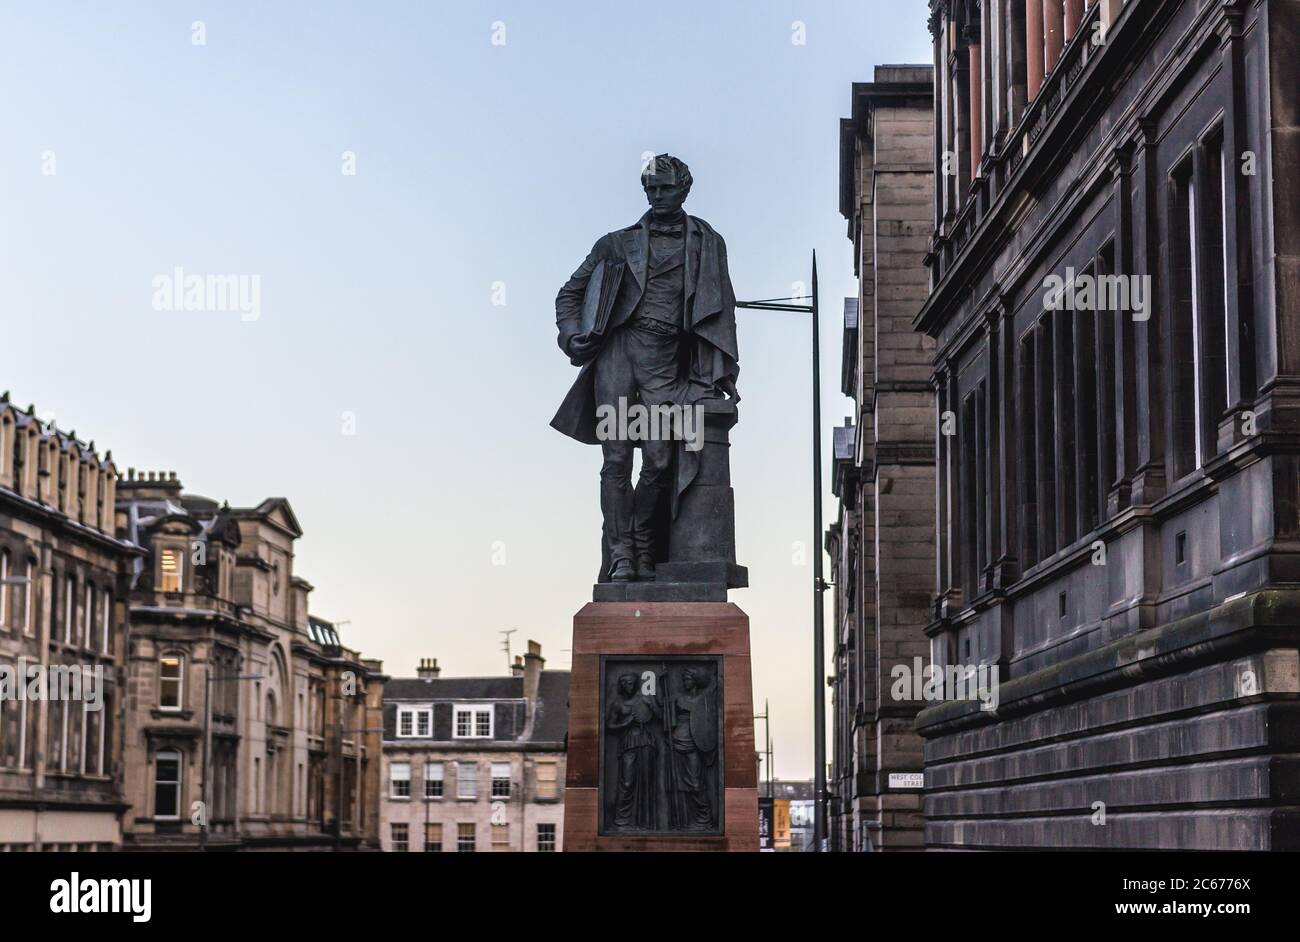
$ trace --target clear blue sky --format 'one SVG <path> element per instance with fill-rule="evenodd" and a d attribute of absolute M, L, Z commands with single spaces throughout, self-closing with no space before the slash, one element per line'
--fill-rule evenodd
<path fill-rule="evenodd" d="M 724 234 L 739 298 L 781 297 L 806 276 L 814 247 L 822 273 L 824 412 L 827 430 L 850 411 L 838 388 L 842 297 L 855 293 L 850 247 L 838 209 L 838 121 L 849 109 L 851 82 L 869 80 L 875 63 L 930 62 L 924 4 L 869 0 L 465 3 L 5 3 L 0 13 L 0 259 L 5 308 L 0 345 L 0 389 L 114 453 L 120 467 L 175 470 L 188 490 L 244 506 L 286 495 L 305 527 L 294 569 L 314 584 L 313 611 L 342 621 L 345 641 L 408 676 L 421 656 L 437 656 L 448 675 L 504 671 L 500 629 L 515 628 L 514 649 L 538 639 L 551 667 L 567 667 L 571 615 L 587 600 L 598 561 L 597 451 L 564 438 L 546 425 L 574 375 L 554 343 L 553 296 L 599 234 L 634 222 L 645 208 L 637 180 L 643 151 L 672 152 L 690 163 L 696 183 L 687 208 Z M 751 587 L 732 596 L 752 616 L 755 701 L 770 697 L 779 776 L 811 775 L 811 556 L 797 564 L 795 543 L 811 544 L 808 323 L 798 315 L 740 312 L 742 420 L 732 439 L 740 563 L 750 566 Z M 151 279 L 180 265 L 192 273 L 259 275 L 261 317 L 248 323 L 232 312 L 166 312 L 153 309 Z M 341 173 L 344 151 L 356 154 L 356 176 Z M 203 21 L 207 45 L 192 44 L 194 20 Z M 343 412 L 355 414 L 355 435 L 342 435 Z M 493 283 L 505 283 L 505 305 L 493 305 Z M 495 22 L 505 23 L 505 45 L 492 45 Z M 806 46 L 792 43 L 796 21 L 805 25 Z"/>

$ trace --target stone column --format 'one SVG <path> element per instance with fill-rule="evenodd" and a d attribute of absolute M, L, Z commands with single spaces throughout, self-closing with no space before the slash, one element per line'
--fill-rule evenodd
<path fill-rule="evenodd" d="M 1026 76 L 1028 100 L 1032 102 L 1037 96 L 1041 88 L 1044 76 L 1044 0 L 1025 0 L 1026 24 Z"/>
<path fill-rule="evenodd" d="M 1045 59 L 1045 74 L 1051 72 L 1059 62 L 1064 44 L 1064 14 L 1062 0 L 1042 0 Z"/>

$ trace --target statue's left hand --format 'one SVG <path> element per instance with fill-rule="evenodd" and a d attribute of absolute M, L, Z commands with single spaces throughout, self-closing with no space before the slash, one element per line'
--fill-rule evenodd
<path fill-rule="evenodd" d="M 737 390 L 735 383 L 730 378 L 725 378 L 719 382 L 719 386 L 727 395 L 733 403 L 740 403 L 741 397 Z"/>

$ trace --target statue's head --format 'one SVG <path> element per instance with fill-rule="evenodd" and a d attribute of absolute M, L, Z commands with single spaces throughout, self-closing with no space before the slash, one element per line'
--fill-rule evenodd
<path fill-rule="evenodd" d="M 635 692 L 638 679 L 637 675 L 632 673 L 624 673 L 619 676 L 618 681 L 618 686 L 621 693 L 625 696 L 630 696 Z"/>
<path fill-rule="evenodd" d="M 693 181 L 688 166 L 678 158 L 665 154 L 650 158 L 642 172 L 642 184 L 653 214 L 661 218 L 677 217 L 688 195 Z"/>
<path fill-rule="evenodd" d="M 708 668 L 696 665 L 686 668 L 683 674 L 683 685 L 687 690 L 704 689 L 708 686 L 711 676 Z"/>

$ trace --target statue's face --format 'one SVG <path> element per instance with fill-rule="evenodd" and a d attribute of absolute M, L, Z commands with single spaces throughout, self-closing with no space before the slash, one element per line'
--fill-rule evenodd
<path fill-rule="evenodd" d="M 645 179 L 645 192 L 653 214 L 661 218 L 667 218 L 675 216 L 680 212 L 688 194 L 687 188 L 679 184 L 674 174 L 653 174 Z"/>
<path fill-rule="evenodd" d="M 619 688 L 624 696 L 631 696 L 635 689 L 635 682 L 633 678 L 628 676 L 622 676 L 619 681 Z"/>
<path fill-rule="evenodd" d="M 697 685 L 695 673 L 689 670 L 683 674 L 683 686 L 688 691 L 694 690 Z"/>

